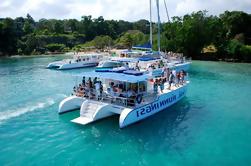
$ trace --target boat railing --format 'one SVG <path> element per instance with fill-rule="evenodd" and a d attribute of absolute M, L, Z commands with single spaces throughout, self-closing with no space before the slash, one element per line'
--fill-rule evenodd
<path fill-rule="evenodd" d="M 144 91 L 136 93 L 133 93 L 133 94 L 129 96 L 126 92 L 109 92 L 106 90 L 102 91 L 94 89 L 96 88 L 90 88 L 92 89 L 85 91 L 87 92 L 82 91 L 78 92 L 78 90 L 75 94 L 71 94 L 73 95 L 84 98 L 90 100 L 102 102 L 116 105 L 125 107 L 134 108 L 148 103 L 153 101 L 160 95 L 165 93 L 158 89 L 157 92 L 148 91 Z M 188 84 L 187 83 L 189 79 L 187 77 L 189 76 L 186 76 L 185 82 L 184 82 L 180 84 L 174 83 L 169 87 L 168 83 L 164 83 L 164 89 L 166 89 L 170 88 L 170 91 L 174 90 L 186 84 Z"/>
<path fill-rule="evenodd" d="M 133 95 L 129 97 L 125 93 L 121 92 L 123 93 L 114 92 L 111 94 L 106 91 L 104 91 L 98 95 L 98 94 L 96 91 L 96 89 L 91 89 L 91 90 L 88 94 L 80 93 L 72 94 L 80 97 L 82 97 L 86 99 L 96 101 L 103 102 L 120 106 L 132 108 L 135 107 L 145 104 L 155 99 L 156 96 L 157 98 L 157 94 L 153 93 L 151 93 L 141 92 L 136 95 Z"/>

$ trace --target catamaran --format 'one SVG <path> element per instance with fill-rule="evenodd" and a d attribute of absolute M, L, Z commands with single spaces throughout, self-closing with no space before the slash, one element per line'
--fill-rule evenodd
<path fill-rule="evenodd" d="M 74 55 L 73 59 L 67 59 L 60 61 L 53 62 L 48 65 L 47 68 L 52 69 L 64 70 L 67 69 L 81 68 L 86 67 L 92 67 L 97 66 L 99 62 L 103 59 L 104 54 L 94 53 L 90 54 L 80 54 Z"/>
<path fill-rule="evenodd" d="M 175 66 L 174 71 L 168 67 L 167 69 L 165 65 L 161 67 L 160 62 L 158 69 L 154 70 L 155 66 L 151 65 L 152 70 L 141 71 L 138 65 L 139 65 L 137 61 L 134 70 L 128 66 L 115 67 L 104 72 L 96 71 L 83 73 L 78 76 L 82 78 L 82 83 L 74 87 L 72 95 L 66 98 L 60 102 L 58 112 L 60 114 L 75 110 L 80 110 L 80 116 L 70 121 L 75 123 L 85 125 L 110 116 L 117 114 L 119 115 L 119 126 L 122 128 L 142 120 L 175 104 L 185 96 L 189 82 L 185 77 L 186 73 L 183 69 L 183 64 L 179 68 L 175 62 Z M 158 33 L 158 51 L 160 54 L 160 33 Z M 159 7 L 159 1 L 156 0 L 158 9 Z M 160 23 L 158 14 L 158 24 Z M 85 81 L 87 77 L 89 81 Z M 190 63 L 186 65 L 189 67 Z"/>
<path fill-rule="evenodd" d="M 114 57 L 110 59 L 113 61 L 125 62 L 129 60 L 130 58 L 129 62 L 134 61 L 138 61 L 138 64 L 137 64 L 139 68 L 145 70 L 151 65 L 162 62 L 164 63 L 164 65 L 172 69 L 188 71 L 189 67 L 190 69 L 191 60 L 187 59 L 182 55 L 184 54 L 168 52 L 168 53 L 161 52 L 160 45 L 160 26 L 159 5 L 159 0 L 156 0 L 157 9 L 158 21 L 158 41 L 157 39 L 158 45 L 158 51 L 153 51 L 152 48 L 153 41 L 152 36 L 152 4 L 151 0 L 149 0 L 150 4 L 150 38 L 149 42 L 142 45 L 137 45 L 132 47 L 132 49 L 128 50 L 124 50 L 120 52 L 119 57 Z M 167 12 L 166 2 L 165 4 L 167 15 L 168 15 L 168 10 Z M 99 69 L 102 69 L 102 64 L 101 66 Z M 169 20 L 169 16 L 168 16 L 168 20 Z M 106 63 L 101 63 L 104 64 Z"/>
<path fill-rule="evenodd" d="M 116 114 L 119 114 L 119 126 L 122 128 L 146 118 L 154 114 L 163 110 L 179 101 L 185 96 L 189 82 L 188 80 L 183 79 L 179 84 L 166 81 L 166 78 L 162 76 L 158 77 L 154 76 L 151 72 L 145 73 L 134 70 L 127 70 L 122 73 L 114 72 L 86 72 L 77 76 L 84 79 L 78 87 L 74 87 L 74 93 L 60 102 L 58 112 L 60 114 L 75 110 L 80 110 L 80 116 L 77 118 L 71 121 L 75 123 L 85 125 Z M 88 77 L 88 81 L 84 80 Z"/>

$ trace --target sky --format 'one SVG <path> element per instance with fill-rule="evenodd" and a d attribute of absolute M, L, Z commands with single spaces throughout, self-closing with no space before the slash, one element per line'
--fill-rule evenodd
<path fill-rule="evenodd" d="M 106 19 L 124 20 L 131 21 L 136 21 L 142 19 L 149 19 L 149 0 L 0 0 L 0 18 L 10 17 L 15 18 L 20 16 L 25 17 L 28 12 L 36 21 L 42 18 L 51 19 L 51 18 L 60 19 L 68 19 L 70 18 L 81 19 L 81 16 L 86 15 L 92 15 L 93 18 L 98 18 L 96 17 L 102 16 Z M 206 10 L 208 11 L 208 14 L 217 15 L 224 12 L 226 10 L 232 11 L 233 10 L 240 10 L 251 14 L 251 0 L 165 0 L 167 5 L 168 10 L 170 17 L 177 16 L 181 16 L 192 13 L 193 11 Z M 160 15 L 162 21 L 167 21 L 167 17 L 165 8 L 164 4 L 164 0 L 160 0 Z M 152 0 L 153 21 L 157 20 L 156 4 L 155 0 Z"/>

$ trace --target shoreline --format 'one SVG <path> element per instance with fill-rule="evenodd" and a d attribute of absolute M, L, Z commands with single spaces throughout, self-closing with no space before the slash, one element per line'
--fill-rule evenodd
<path fill-rule="evenodd" d="M 67 52 L 69 53 L 57 54 L 49 54 L 33 55 L 17 55 L 5 56 L 1 56 L 0 59 L 9 58 L 33 58 L 50 57 L 55 57 L 60 56 L 58 57 L 65 56 L 71 56 L 75 54 L 72 52 Z M 235 59 L 231 60 L 233 59 L 228 59 L 224 60 L 220 59 L 199 59 L 195 58 L 197 59 L 192 59 L 192 61 L 200 61 L 217 62 L 234 63 L 238 63 L 242 64 L 244 63 L 251 64 L 251 62 L 247 62 Z"/>

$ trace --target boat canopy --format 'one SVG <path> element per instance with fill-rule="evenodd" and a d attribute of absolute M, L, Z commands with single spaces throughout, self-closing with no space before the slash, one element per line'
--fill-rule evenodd
<path fill-rule="evenodd" d="M 111 60 L 122 62 L 137 62 L 138 60 L 138 58 L 115 58 Z"/>
<path fill-rule="evenodd" d="M 152 50 L 152 46 L 150 42 L 149 42 L 147 43 L 146 43 L 142 45 L 137 45 L 132 47 L 133 49 L 137 49 L 148 50 Z"/>
<path fill-rule="evenodd" d="M 120 53 L 125 54 L 130 54 L 131 55 L 136 54 L 140 54 L 145 53 L 141 50 L 130 50 L 126 49 L 128 50 L 124 50 Z"/>
<path fill-rule="evenodd" d="M 92 78 L 96 77 L 102 79 L 110 79 L 112 80 L 125 82 L 134 83 L 145 81 L 149 78 L 149 76 L 145 74 L 136 76 L 135 75 L 131 75 L 122 73 L 108 72 L 104 74 L 104 73 L 97 72 L 93 71 L 89 72 L 85 72 L 81 74 L 76 75 L 76 76 L 81 77 L 92 77 Z"/>

